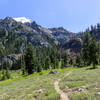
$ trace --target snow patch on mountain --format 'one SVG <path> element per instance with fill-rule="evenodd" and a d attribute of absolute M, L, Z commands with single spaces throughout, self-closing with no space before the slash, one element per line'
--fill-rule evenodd
<path fill-rule="evenodd" d="M 19 17 L 15 18 L 12 18 L 18 22 L 26 23 L 29 22 L 30 23 L 31 22 L 30 19 L 29 19 L 25 17 Z"/>

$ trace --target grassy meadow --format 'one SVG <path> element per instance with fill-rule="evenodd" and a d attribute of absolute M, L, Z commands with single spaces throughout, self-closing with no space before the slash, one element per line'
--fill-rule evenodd
<path fill-rule="evenodd" d="M 7 80 L 3 81 L 0 81 L 0 100 L 58 100 L 60 99 L 60 95 L 56 92 L 54 88 L 54 84 L 55 80 L 61 79 L 59 83 L 59 87 L 66 93 L 68 93 L 70 100 L 100 100 L 100 77 L 99 79 L 100 71 L 100 66 L 97 67 L 99 68 L 92 70 L 90 70 L 89 67 L 79 68 L 73 68 L 57 69 L 57 74 L 53 74 L 53 75 L 47 73 L 51 70 L 40 72 L 42 73 L 35 73 L 31 75 L 27 76 L 21 76 L 21 73 L 12 73 L 12 79 Z M 69 71 L 70 73 L 70 75 L 68 76 L 66 76 Z"/>

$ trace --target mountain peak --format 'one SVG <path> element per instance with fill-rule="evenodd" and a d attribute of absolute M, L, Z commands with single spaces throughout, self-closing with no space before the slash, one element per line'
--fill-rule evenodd
<path fill-rule="evenodd" d="M 8 16 L 4 19 L 7 20 L 13 19 L 12 18 Z"/>
<path fill-rule="evenodd" d="M 3 20 L 6 21 L 12 21 L 13 20 L 14 22 L 14 19 L 8 16 Z"/>
<path fill-rule="evenodd" d="M 62 27 L 49 28 L 45 28 L 37 24 L 35 21 L 31 22 L 30 23 L 30 19 L 28 19 L 25 17 L 20 17 L 16 18 L 6 17 L 5 19 L 1 19 L 0 22 L 0 28 L 6 29 L 7 31 L 12 30 L 16 35 L 20 36 L 24 36 L 28 38 L 28 41 L 35 45 L 45 45 L 49 44 L 49 45 L 54 42 L 55 43 L 64 43 L 72 37 L 74 33 L 68 31 Z"/>
<path fill-rule="evenodd" d="M 18 22 L 25 23 L 29 22 L 30 23 L 31 22 L 30 19 L 29 19 L 25 17 L 19 17 L 15 18 L 12 18 Z"/>

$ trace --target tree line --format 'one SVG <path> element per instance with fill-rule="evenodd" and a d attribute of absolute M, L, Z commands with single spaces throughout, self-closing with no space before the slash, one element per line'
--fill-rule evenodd
<path fill-rule="evenodd" d="M 31 74 L 35 72 L 41 72 L 43 70 L 54 69 L 67 67 L 66 66 L 69 62 L 70 64 L 70 60 L 68 56 L 67 52 L 63 52 L 62 54 L 59 50 L 56 49 L 58 48 L 47 47 L 49 48 L 45 47 L 44 48 L 42 47 L 36 48 L 30 43 L 27 48 L 25 52 L 23 54 L 21 60 L 22 58 L 21 67 L 23 74 L 28 73 L 26 74 Z"/>
<path fill-rule="evenodd" d="M 6 38 L 5 39 L 4 39 L 3 34 L 1 39 L 2 43 L 6 46 L 4 47 L 9 49 L 6 50 L 5 48 L 5 51 L 1 49 L 0 50 L 0 56 L 1 58 L 8 54 L 13 53 L 22 53 L 22 56 L 16 61 L 11 65 L 8 60 L 2 63 L 2 60 L 1 62 L 0 69 L 2 69 L 2 77 L 6 76 L 8 76 L 4 78 L 8 78 L 10 77 L 8 69 L 9 70 L 17 70 L 21 69 L 23 75 L 28 74 L 26 75 L 31 74 L 35 72 L 41 72 L 43 70 L 53 69 L 69 67 L 73 65 L 74 66 L 80 67 L 87 66 L 92 64 L 93 65 L 93 69 L 97 67 L 94 66 L 100 62 L 100 42 L 96 41 L 95 38 L 95 34 L 91 33 L 92 32 L 88 29 L 87 31 L 82 34 L 82 46 L 81 51 L 77 54 L 76 58 L 71 58 L 68 53 L 68 50 L 60 50 L 61 48 L 59 46 L 55 47 L 37 47 L 33 46 L 30 42 L 27 46 L 27 43 L 25 39 L 23 37 L 23 40 L 18 38 L 16 39 L 16 36 L 10 33 L 8 33 L 5 31 Z M 21 49 L 23 41 L 24 41 L 25 47 L 27 49 Z M 13 44 L 12 48 L 10 44 L 13 42 L 14 42 L 14 46 Z M 6 40 L 6 39 L 7 38 L 9 39 Z M 18 39 L 18 42 L 17 40 Z M 5 40 L 7 41 L 4 41 Z M 17 51 L 19 52 L 16 52 Z"/>
<path fill-rule="evenodd" d="M 99 63 L 100 59 L 100 42 L 98 41 L 96 41 L 95 35 L 90 33 L 92 32 L 88 30 L 85 31 L 87 32 L 84 32 L 82 39 L 83 40 L 81 52 L 77 55 L 76 59 L 76 63 L 79 67 L 83 66 L 87 66 L 92 64 L 93 65 L 93 69 L 97 68 L 94 66 Z"/>

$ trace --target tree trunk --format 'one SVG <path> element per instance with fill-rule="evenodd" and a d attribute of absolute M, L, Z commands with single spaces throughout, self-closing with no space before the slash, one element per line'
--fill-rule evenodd
<path fill-rule="evenodd" d="M 95 63 L 93 63 L 93 69 L 95 69 Z"/>

